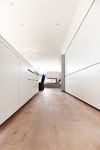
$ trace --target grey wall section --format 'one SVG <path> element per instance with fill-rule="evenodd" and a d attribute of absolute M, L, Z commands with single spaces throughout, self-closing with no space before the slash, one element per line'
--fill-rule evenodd
<path fill-rule="evenodd" d="M 100 83 L 100 18 L 100 0 L 95 0 L 90 2 L 90 0 L 84 1 L 86 0 L 82 1 L 82 3 L 88 3 L 89 5 L 88 9 L 87 9 L 85 17 L 83 15 L 83 19 L 81 23 L 80 21 L 80 25 L 75 35 L 68 48 L 65 55 L 65 91 L 75 96 L 89 104 L 96 108 L 100 110 L 100 87 L 99 89 Z M 81 15 L 80 14 L 78 11 L 77 18 Z M 74 25 L 76 23 L 77 25 L 77 19 L 75 23 L 74 21 Z M 71 31 L 73 29 L 72 27 Z M 81 7 L 80 10 L 81 12 Z"/>
<path fill-rule="evenodd" d="M 65 55 L 62 55 L 61 58 L 61 65 L 62 71 L 61 70 L 62 73 L 62 77 L 61 75 L 62 81 L 62 86 L 61 87 L 62 91 L 65 91 Z"/>

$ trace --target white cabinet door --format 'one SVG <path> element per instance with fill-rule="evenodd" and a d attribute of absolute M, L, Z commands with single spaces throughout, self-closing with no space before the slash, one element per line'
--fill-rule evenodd
<path fill-rule="evenodd" d="M 28 67 L 27 63 L 22 60 L 21 59 L 20 66 L 20 104 L 21 106 L 27 102 L 28 98 L 28 93 L 29 89 L 28 84 Z"/>
<path fill-rule="evenodd" d="M 34 72 L 30 66 L 26 61 L 21 60 L 20 65 L 20 106 L 22 106 L 24 104 L 37 93 L 38 93 L 38 85 L 37 87 L 38 81 L 36 81 L 36 75 L 32 72 Z"/>
<path fill-rule="evenodd" d="M 30 69 L 30 66 L 28 66 L 28 85 L 29 89 L 28 96 L 29 94 L 29 99 L 33 97 L 37 92 L 38 94 L 38 79 L 37 75 L 35 75 L 34 71 L 31 67 Z"/>
<path fill-rule="evenodd" d="M 1 124 L 6 120 L 14 113 L 24 104 L 37 93 L 38 93 L 38 85 L 37 87 L 38 81 L 36 81 L 36 75 L 34 74 L 34 70 L 32 70 L 31 65 L 18 54 L 4 39 L 0 38 L 0 124 Z M 31 70 L 33 71 L 29 71 L 29 69 Z"/>
<path fill-rule="evenodd" d="M 6 109 L 7 110 L 12 107 L 14 108 L 15 106 L 15 111 L 13 108 L 13 112 L 11 112 L 12 113 L 13 113 L 18 109 L 19 105 L 19 57 L 16 55 L 4 45 L 5 44 L 0 43 L 0 111 L 2 114 L 3 116 L 3 111 L 4 113 Z M 11 115 L 10 112 L 9 112 L 10 116 Z M 10 109 L 9 111 L 11 111 Z M 5 116 L 4 118 L 6 118 Z M 5 115 L 6 117 L 6 114 Z"/>

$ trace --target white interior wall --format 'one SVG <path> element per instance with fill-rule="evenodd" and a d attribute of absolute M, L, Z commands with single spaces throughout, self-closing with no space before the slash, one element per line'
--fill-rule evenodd
<path fill-rule="evenodd" d="M 66 47 L 64 46 L 67 51 L 66 50 L 65 57 L 66 62 L 65 65 L 65 72 L 66 70 L 65 77 L 66 82 L 65 86 L 66 92 L 67 92 L 79 98 L 93 106 L 99 109 L 100 109 L 100 96 L 99 92 L 100 78 L 99 74 L 100 70 L 100 46 L 99 42 L 100 36 L 100 1 L 98 0 L 85 0 L 83 1 L 81 0 L 80 3 L 76 16 L 70 29 L 69 34 L 65 43 Z"/>
<path fill-rule="evenodd" d="M 70 27 L 67 35 L 62 48 L 62 54 L 65 54 L 69 47 L 74 37 L 77 33 L 78 29 L 80 28 L 81 24 L 82 23 L 84 19 L 87 14 L 88 11 L 92 4 L 93 4 L 94 0 L 80 0 L 77 8 L 76 11 L 75 15 L 72 21 L 71 27 Z"/>

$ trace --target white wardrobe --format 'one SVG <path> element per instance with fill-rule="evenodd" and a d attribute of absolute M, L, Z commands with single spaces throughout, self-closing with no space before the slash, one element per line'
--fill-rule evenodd
<path fill-rule="evenodd" d="M 81 0 L 76 14 L 68 35 L 66 40 L 65 45 L 67 45 L 65 55 L 65 91 L 75 96 L 96 108 L 100 110 L 100 0 Z"/>
<path fill-rule="evenodd" d="M 30 64 L 15 50 L 0 36 L 0 125 L 14 113 L 22 106 L 31 98 L 36 94 L 38 93 L 38 76 Z"/>

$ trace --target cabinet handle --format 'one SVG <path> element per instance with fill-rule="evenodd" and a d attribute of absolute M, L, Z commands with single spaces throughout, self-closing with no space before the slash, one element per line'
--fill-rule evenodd
<path fill-rule="evenodd" d="M 27 80 L 32 81 L 37 81 L 39 80 L 29 79 Z"/>
<path fill-rule="evenodd" d="M 34 72 L 29 69 L 28 70 L 28 71 L 38 76 L 39 74 L 36 72 Z"/>

